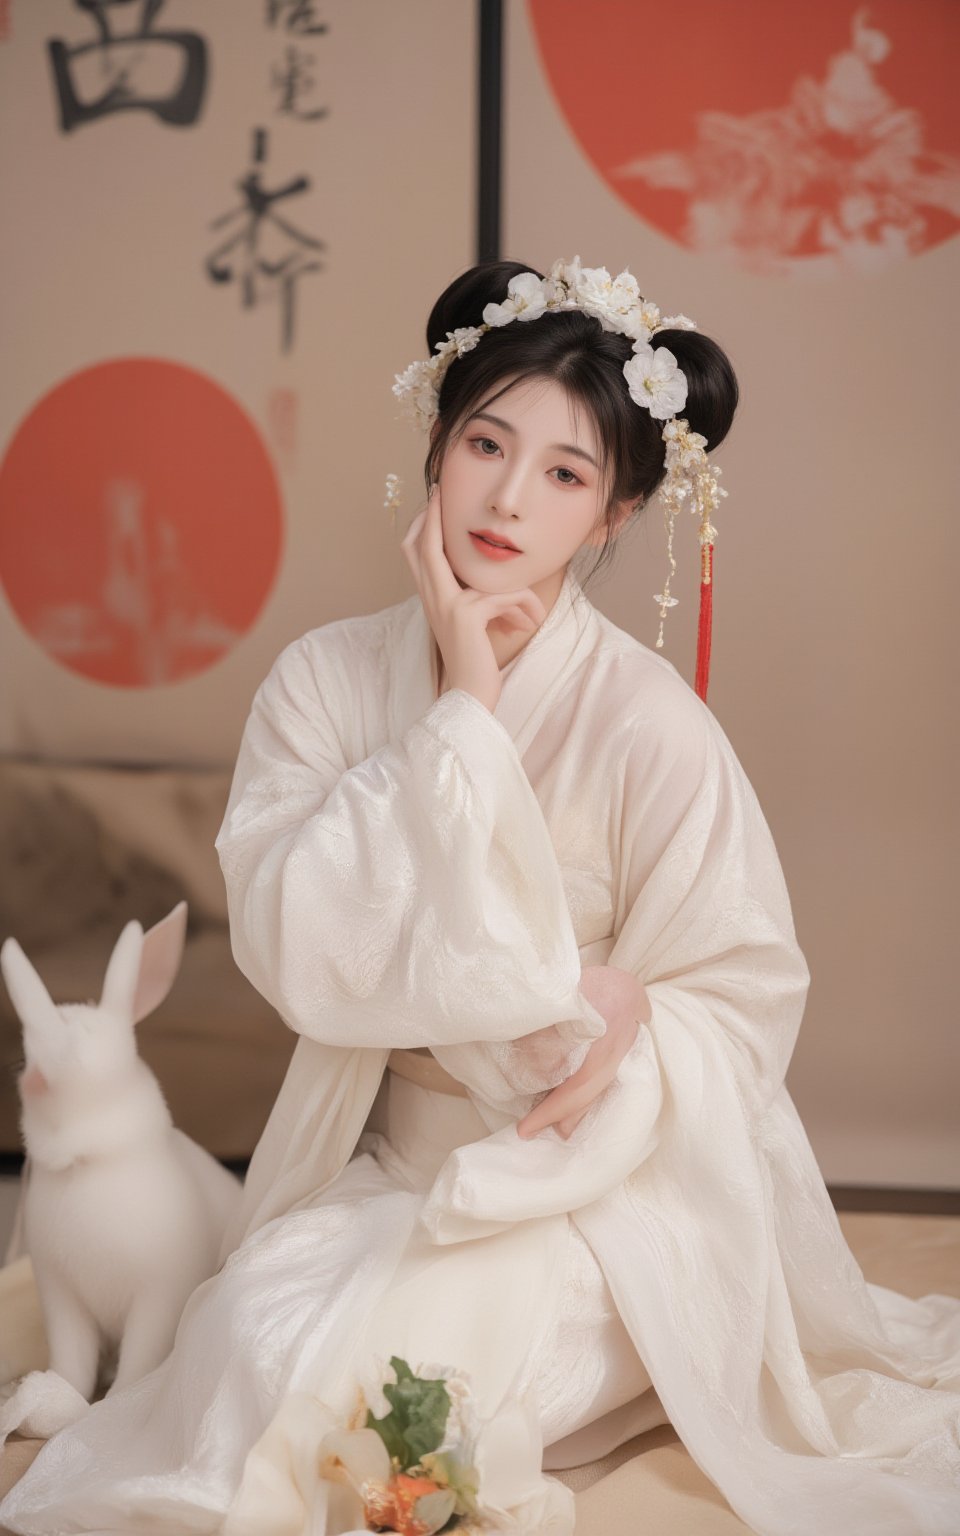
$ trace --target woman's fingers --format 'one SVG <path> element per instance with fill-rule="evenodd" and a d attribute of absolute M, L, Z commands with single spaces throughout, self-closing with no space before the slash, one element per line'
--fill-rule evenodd
<path fill-rule="evenodd" d="M 586 1110 L 576 1115 L 569 1117 L 561 1121 L 557 1122 L 555 1128 L 559 1136 L 563 1139 L 568 1139 L 579 1123 L 585 1117 Z"/>
<path fill-rule="evenodd" d="M 432 624 L 436 614 L 459 593 L 459 586 L 445 554 L 443 544 L 439 486 L 435 485 L 424 508 L 414 518 L 401 544 Z"/>
<path fill-rule="evenodd" d="M 508 612 L 538 627 L 546 618 L 546 611 L 540 598 L 529 588 L 501 594 L 482 593 L 470 588 L 462 589 L 457 583 L 445 554 L 443 542 L 440 489 L 435 483 L 424 507 L 413 520 L 401 542 L 401 547 L 411 564 L 416 561 L 438 586 L 444 587 L 467 606 L 476 606 L 487 622 Z"/>
<path fill-rule="evenodd" d="M 488 621 L 487 627 L 495 626 L 502 630 L 521 629 L 533 631 L 539 627 L 529 613 L 515 605 L 506 609 Z"/>
<path fill-rule="evenodd" d="M 414 518 L 401 542 L 401 549 L 415 577 L 418 577 L 421 561 L 419 551 L 419 538 L 426 515 L 426 508 Z"/>
<path fill-rule="evenodd" d="M 525 1117 L 518 1123 L 517 1131 L 525 1139 L 537 1134 L 551 1125 L 556 1125 L 568 1116 L 575 1115 L 579 1118 L 614 1079 L 616 1072 L 612 1070 L 601 1078 L 594 1079 L 588 1087 L 570 1091 L 567 1084 L 562 1084 L 550 1093 Z"/>
<path fill-rule="evenodd" d="M 525 1140 L 551 1125 L 558 1125 L 568 1117 L 575 1117 L 574 1123 L 580 1119 L 594 1101 L 614 1080 L 619 1062 L 611 1062 L 599 1073 L 593 1071 L 588 1079 L 578 1082 L 579 1072 L 554 1089 L 531 1111 L 517 1125 L 518 1134 Z"/>
<path fill-rule="evenodd" d="M 459 603 L 461 614 L 469 609 L 473 623 L 482 621 L 484 628 L 496 619 L 506 620 L 507 627 L 535 629 L 543 622 L 546 612 L 541 600 L 529 589 L 500 594 L 486 594 L 460 586 L 446 557 L 443 542 L 440 487 L 434 483 L 425 506 L 410 525 L 401 545 L 422 589 L 428 587 L 428 597 L 432 605 L 447 601 Z"/>
<path fill-rule="evenodd" d="M 492 625 L 507 632 L 519 630 L 531 635 L 545 619 L 547 613 L 541 600 L 531 588 L 505 593 L 482 593 L 460 581 L 452 568 L 444 547 L 440 486 L 432 485 L 425 505 L 413 520 L 401 543 L 416 583 L 428 621 L 443 659 L 449 688 L 461 688 L 475 696 L 493 712 L 501 690 L 500 670 L 487 627 Z"/>
<path fill-rule="evenodd" d="M 538 626 L 543 622 L 546 616 L 546 610 L 541 600 L 532 589 L 528 588 L 504 593 L 486 593 L 472 591 L 472 604 L 484 617 L 486 623 L 492 618 L 498 616 L 506 609 L 517 608 Z"/>
<path fill-rule="evenodd" d="M 433 603 L 451 602 L 460 595 L 461 590 L 446 555 L 443 544 L 441 505 L 439 485 L 435 484 L 430 494 L 423 516 L 422 536 L 420 540 L 421 570 L 430 590 L 430 598 Z"/>
<path fill-rule="evenodd" d="M 635 1043 L 639 1029 L 637 1018 L 620 1014 L 607 1019 L 606 1033 L 592 1042 L 579 1069 L 555 1088 L 517 1124 L 518 1134 L 525 1140 L 551 1125 L 555 1125 L 561 1135 L 567 1136 L 594 1102 L 616 1078 L 621 1063 Z"/>

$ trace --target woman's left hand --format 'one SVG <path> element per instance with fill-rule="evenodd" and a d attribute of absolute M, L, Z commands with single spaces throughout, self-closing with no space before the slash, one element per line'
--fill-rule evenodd
<path fill-rule="evenodd" d="M 610 966 L 587 966 L 581 973 L 580 991 L 605 1019 L 607 1026 L 605 1034 L 592 1042 L 580 1068 L 551 1092 L 516 1125 L 518 1133 L 524 1140 L 553 1124 L 562 1138 L 568 1137 L 592 1104 L 614 1080 L 621 1062 L 635 1043 L 640 1021 L 647 1022 L 652 1012 L 645 988 L 632 973 Z"/>

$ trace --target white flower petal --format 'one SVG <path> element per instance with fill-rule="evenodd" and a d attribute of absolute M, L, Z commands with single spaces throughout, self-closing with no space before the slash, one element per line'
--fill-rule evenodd
<path fill-rule="evenodd" d="M 630 273 L 629 269 L 625 269 L 613 279 L 612 294 L 616 303 L 625 308 L 641 302 L 638 284 L 636 278 Z"/>
<path fill-rule="evenodd" d="M 623 370 L 631 397 L 640 405 L 646 408 L 655 419 L 665 419 L 673 415 L 685 404 L 687 396 L 687 381 L 673 354 L 665 347 L 655 349 L 635 344 L 632 357 L 624 364 Z"/>
<path fill-rule="evenodd" d="M 508 295 L 514 299 L 527 301 L 536 297 L 541 289 L 541 280 L 534 272 L 523 272 L 512 277 L 508 283 Z"/>
<path fill-rule="evenodd" d="M 509 300 L 501 304 L 491 303 L 487 304 L 483 311 L 483 322 L 491 328 L 498 328 L 514 320 L 517 314 L 515 305 Z"/>
<path fill-rule="evenodd" d="M 456 1502 L 456 1494 L 450 1490 L 440 1489 L 432 1493 L 422 1495 L 415 1501 L 411 1512 L 416 1520 L 425 1528 L 425 1536 L 434 1536 L 448 1521 L 453 1513 Z"/>
<path fill-rule="evenodd" d="M 377 1431 L 371 1428 L 352 1430 L 336 1428 L 325 1435 L 318 1448 L 322 1475 L 328 1476 L 337 1463 L 341 1464 L 350 1482 L 358 1489 L 367 1481 L 388 1482 L 392 1473 L 390 1457 L 385 1445 Z"/>
<path fill-rule="evenodd" d="M 659 307 L 647 300 L 642 300 L 640 308 L 640 317 L 643 325 L 652 332 L 661 322 Z"/>
<path fill-rule="evenodd" d="M 483 332 L 478 327 L 462 327 L 448 334 L 449 339 L 455 344 L 458 356 L 462 356 L 467 352 L 475 348 Z"/>
<path fill-rule="evenodd" d="M 641 309 L 637 308 L 621 317 L 618 327 L 619 331 L 635 341 L 639 341 L 644 344 L 648 343 L 652 333 L 650 328 L 643 323 Z"/>

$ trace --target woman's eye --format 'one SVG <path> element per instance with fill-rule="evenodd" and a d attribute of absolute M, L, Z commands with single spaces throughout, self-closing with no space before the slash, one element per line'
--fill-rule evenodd
<path fill-rule="evenodd" d="M 499 452 L 499 445 L 495 440 L 488 437 L 476 437 L 470 440 L 472 445 L 477 448 L 482 457 L 490 457 Z M 582 480 L 572 471 L 565 467 L 560 467 L 554 472 L 561 477 L 566 477 L 559 480 L 559 484 L 571 486 L 583 484 Z"/>

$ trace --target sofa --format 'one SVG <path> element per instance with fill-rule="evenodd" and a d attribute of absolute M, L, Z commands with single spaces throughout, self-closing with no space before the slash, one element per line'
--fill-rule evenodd
<path fill-rule="evenodd" d="M 180 972 L 166 1000 L 137 1027 L 140 1053 L 159 1078 L 176 1124 L 222 1160 L 243 1163 L 256 1144 L 285 1072 L 297 1038 L 236 967 L 231 954 L 225 892 L 214 843 L 228 798 L 231 773 L 215 769 L 61 764 L 7 758 L 0 763 L 0 942 L 10 934 L 18 940 L 57 1003 L 98 999 L 110 953 L 125 923 L 135 917 L 147 930 L 184 898 L 188 903 L 187 939 Z M 22 1059 L 21 1027 L 5 988 L 0 985 L 0 1059 L 12 1069 L 0 1075 L 0 1153 L 10 1157 L 22 1151 L 15 1072 Z"/>

